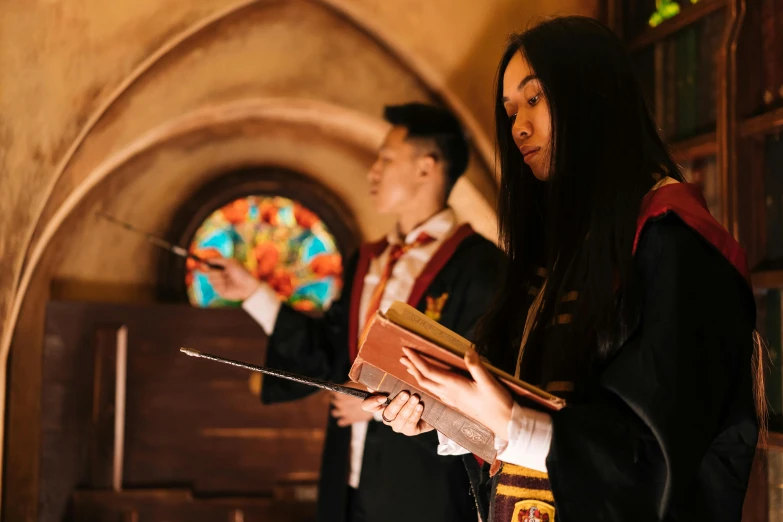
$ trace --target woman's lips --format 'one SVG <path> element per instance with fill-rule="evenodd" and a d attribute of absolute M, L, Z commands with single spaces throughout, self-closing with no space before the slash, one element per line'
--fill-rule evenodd
<path fill-rule="evenodd" d="M 519 148 L 522 154 L 525 161 L 527 161 L 534 155 L 540 151 L 540 147 L 530 146 L 523 146 Z"/>

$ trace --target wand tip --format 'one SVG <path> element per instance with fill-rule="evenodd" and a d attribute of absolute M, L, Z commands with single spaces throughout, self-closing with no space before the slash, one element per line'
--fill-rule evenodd
<path fill-rule="evenodd" d="M 197 357 L 201 357 L 201 352 L 197 350 L 183 347 L 182 346 L 179 350 L 187 355 Z"/>

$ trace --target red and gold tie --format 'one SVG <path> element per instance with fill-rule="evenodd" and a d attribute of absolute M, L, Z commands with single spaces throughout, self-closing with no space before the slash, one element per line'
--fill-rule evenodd
<path fill-rule="evenodd" d="M 391 247 L 386 264 L 380 279 L 370 298 L 366 312 L 364 324 L 368 323 L 379 309 L 381 301 L 385 291 L 386 286 L 391 277 L 392 272 L 395 265 L 402 256 L 412 249 L 424 246 L 434 241 L 435 239 L 423 231 L 414 242 L 406 244 L 396 244 Z"/>

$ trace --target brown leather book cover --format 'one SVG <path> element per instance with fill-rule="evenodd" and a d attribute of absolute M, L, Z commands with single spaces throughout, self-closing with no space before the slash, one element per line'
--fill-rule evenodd
<path fill-rule="evenodd" d="M 431 362 L 440 366 L 467 373 L 467 368 L 461 354 L 470 343 L 459 335 L 445 328 L 428 317 L 403 303 L 394 303 L 387 313 L 388 317 L 379 313 L 366 325 L 361 337 L 359 352 L 349 374 L 351 379 L 358 383 L 362 365 L 367 362 L 413 387 L 417 385 L 416 380 L 399 361 L 404 355 L 402 348 L 407 347 L 418 351 Z M 525 404 L 533 407 L 537 406 L 541 409 L 558 410 L 565 406 L 565 401 L 541 389 L 524 382 L 489 364 L 484 362 L 486 368 L 497 377 L 514 394 L 533 404 Z M 417 323 L 416 330 L 423 333 L 429 338 L 393 322 L 389 317 L 395 317 L 395 321 L 411 325 L 411 321 Z"/>

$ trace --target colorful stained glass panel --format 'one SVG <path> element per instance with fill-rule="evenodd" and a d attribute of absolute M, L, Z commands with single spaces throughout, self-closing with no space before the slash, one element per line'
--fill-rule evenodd
<path fill-rule="evenodd" d="M 235 200 L 212 213 L 198 229 L 190 246 L 190 251 L 203 258 L 233 257 L 243 264 L 256 278 L 267 283 L 289 304 L 298 310 L 309 311 L 324 311 L 338 295 L 342 287 L 342 259 L 332 235 L 322 220 L 314 213 L 295 200 L 275 196 L 252 195 Z M 198 270 L 198 264 L 188 259 L 186 275 L 187 294 L 192 305 L 203 307 L 239 307 L 241 302 L 225 300 L 215 293 L 204 273 Z"/>

